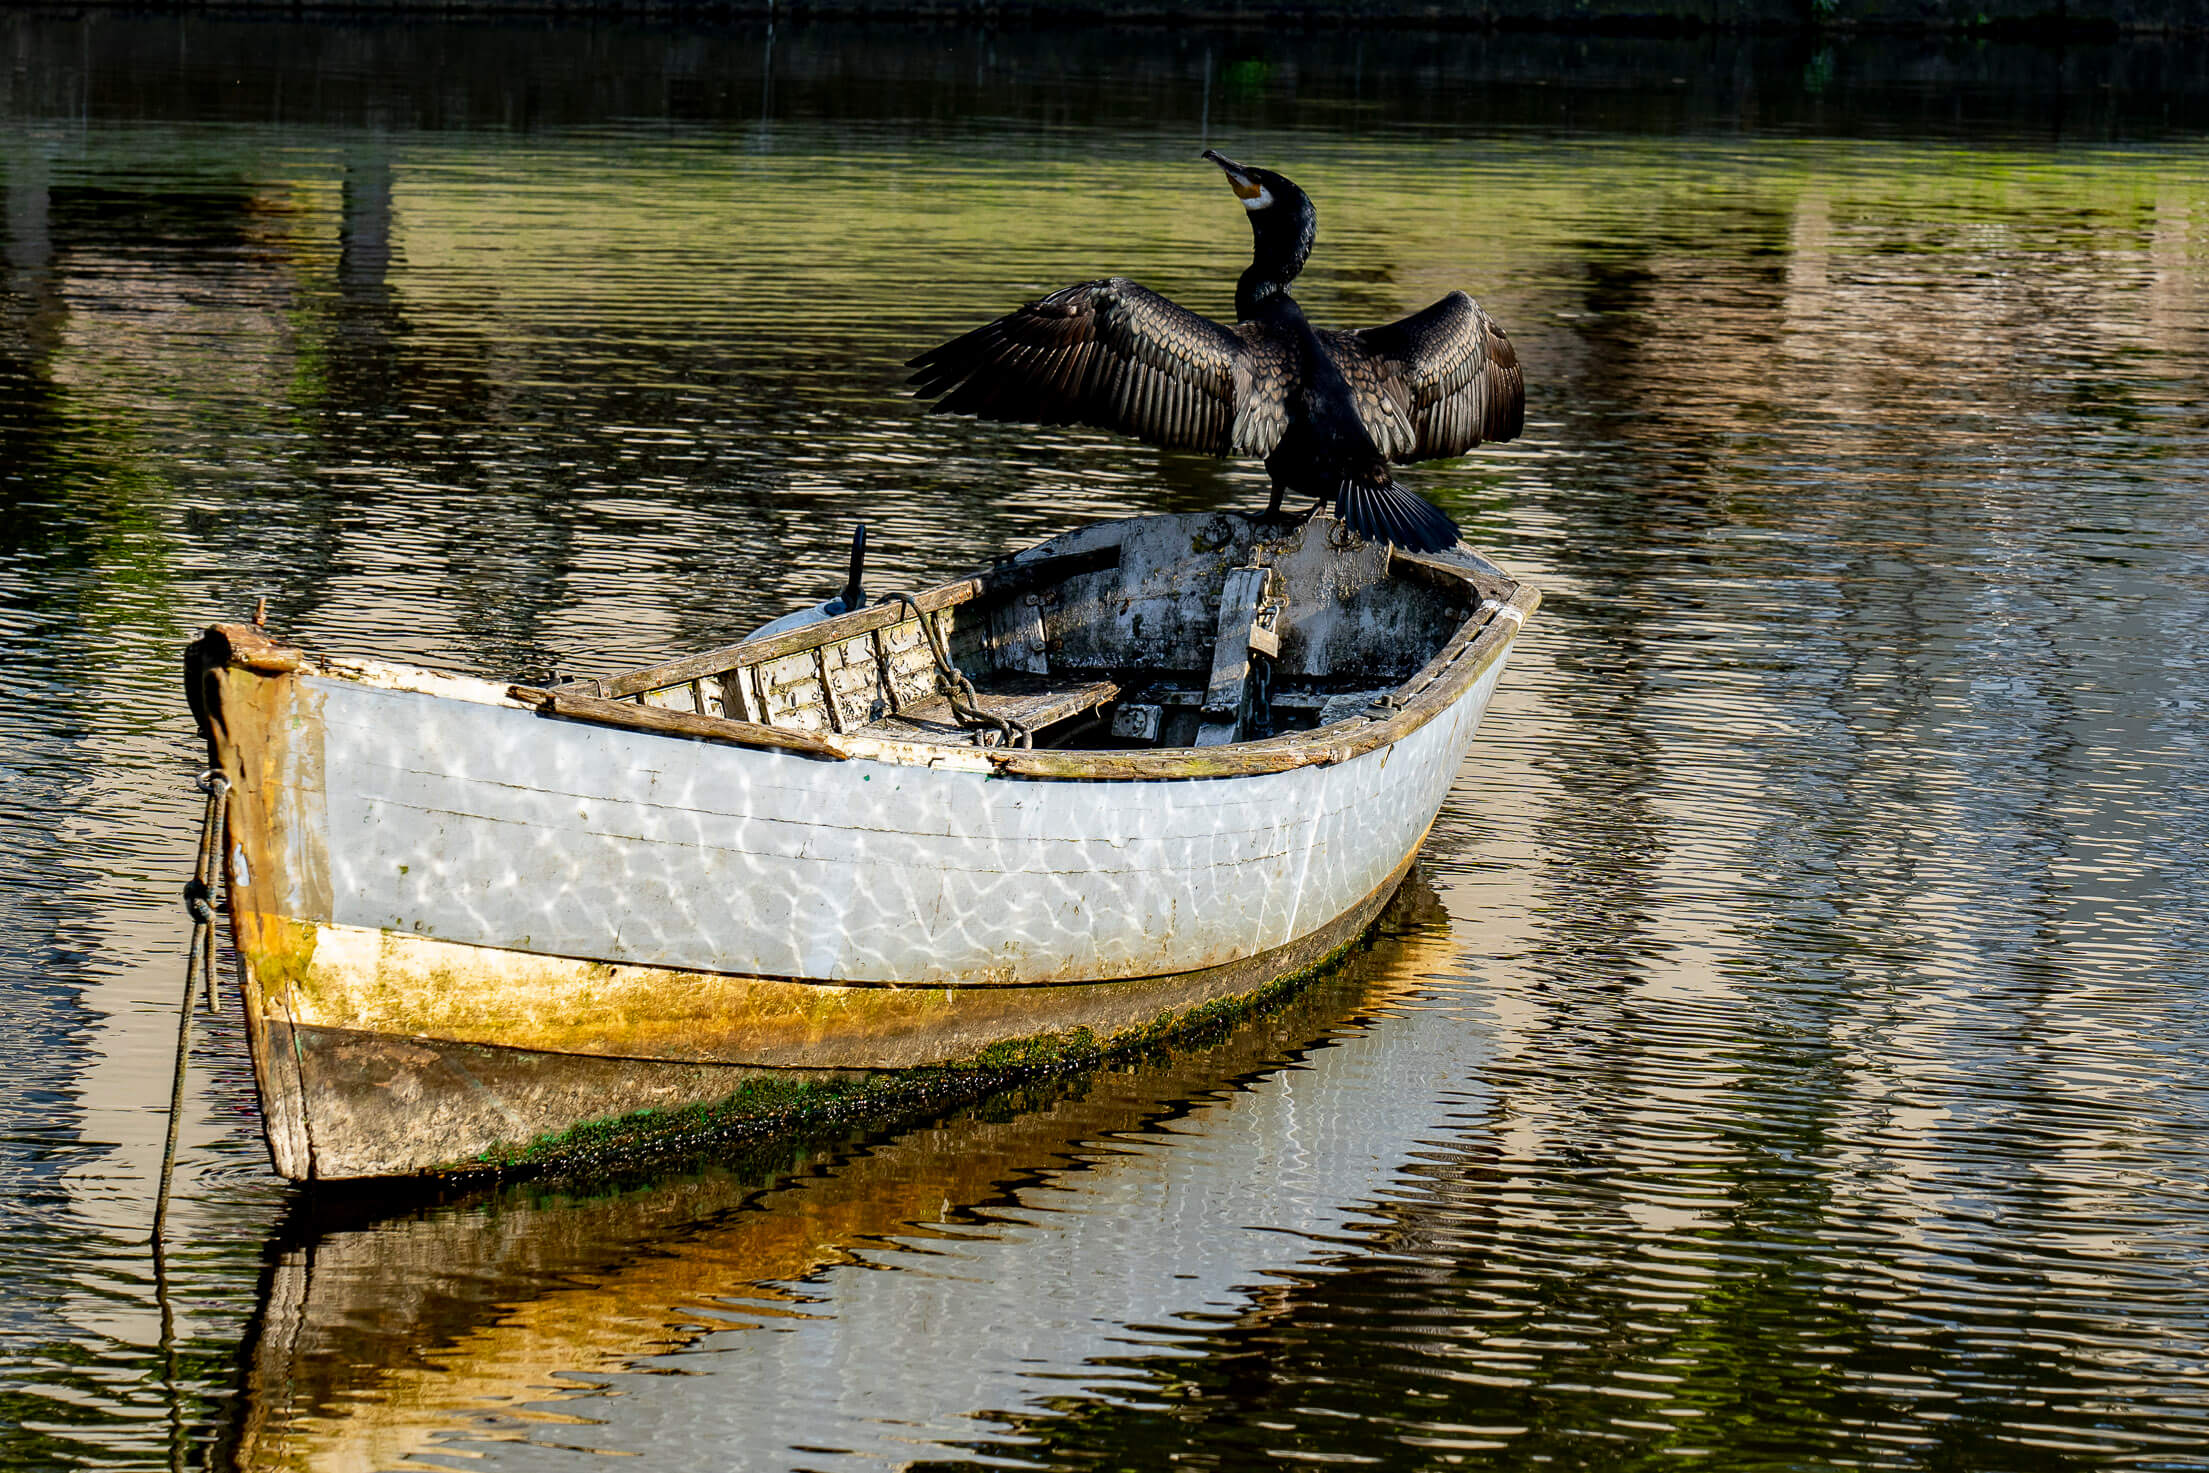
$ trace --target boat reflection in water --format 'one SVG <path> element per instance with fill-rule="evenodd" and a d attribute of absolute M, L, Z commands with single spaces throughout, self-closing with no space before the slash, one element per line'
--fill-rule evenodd
<path fill-rule="evenodd" d="M 1452 956 L 1449 923 L 1423 874 L 1415 868 L 1362 949 L 1280 1007 L 1217 1034 L 1088 1073 L 1037 1081 L 914 1126 L 802 1143 L 776 1142 L 745 1156 L 668 1168 L 644 1181 L 523 1182 L 377 1214 L 362 1198 L 305 1197 L 269 1252 L 257 1318 L 241 1353 L 241 1396 L 217 1465 L 257 1469 L 384 1468 L 455 1438 L 558 1442 L 594 1419 L 562 1414 L 558 1402 L 595 1390 L 591 1379 L 799 1309 L 800 1282 L 899 1242 L 973 1235 L 979 1212 L 1005 1208 L 1017 1191 L 1114 1155 L 1110 1140 L 1154 1133 L 1176 1117 L 1247 1094 L 1411 996 Z M 1128 1258 L 1197 1268 L 1212 1252 L 1220 1226 L 1208 1217 L 1163 1212 L 1125 1243 Z M 1343 1206 L 1359 1192 L 1350 1175 L 1373 1164 L 1349 1094 L 1338 1119 L 1310 1120 L 1300 1147 L 1341 1157 Z"/>

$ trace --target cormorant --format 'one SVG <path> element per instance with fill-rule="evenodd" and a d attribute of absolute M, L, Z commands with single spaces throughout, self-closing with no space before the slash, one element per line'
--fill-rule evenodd
<path fill-rule="evenodd" d="M 1360 533 L 1422 552 L 1455 544 L 1459 531 L 1448 515 L 1391 479 L 1388 463 L 1455 456 L 1485 440 L 1511 440 L 1523 427 L 1525 389 L 1516 355 L 1504 331 L 1462 290 L 1389 326 L 1350 331 L 1315 329 L 1288 291 L 1314 245 L 1317 213 L 1306 194 L 1287 177 L 1206 151 L 1250 213 L 1254 259 L 1238 281 L 1234 327 L 1208 320 L 1125 278 L 1111 277 L 1066 288 L 911 359 L 912 383 L 936 412 L 1041 424 L 1081 423 L 1127 433 L 1159 446 L 1263 457 L 1273 485 L 1268 515 L 1278 514 L 1285 491 L 1334 502 L 1337 517 Z"/>

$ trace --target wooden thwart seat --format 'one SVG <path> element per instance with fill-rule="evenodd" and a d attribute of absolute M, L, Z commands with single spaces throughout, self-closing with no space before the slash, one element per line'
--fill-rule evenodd
<path fill-rule="evenodd" d="M 1074 686 L 1040 677 L 1004 676 L 993 682 L 991 689 L 979 692 L 979 708 L 1035 732 L 1116 700 L 1121 687 L 1107 679 Z M 908 702 L 900 712 L 871 722 L 859 730 L 864 734 L 888 739 L 956 745 L 974 745 L 977 731 L 960 724 L 947 697 L 939 693 L 919 702 Z"/>

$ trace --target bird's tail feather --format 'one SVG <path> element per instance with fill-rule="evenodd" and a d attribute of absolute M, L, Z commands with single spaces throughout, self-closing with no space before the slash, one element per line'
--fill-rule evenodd
<path fill-rule="evenodd" d="M 1387 541 L 1415 552 L 1437 552 L 1457 544 L 1460 535 L 1458 525 L 1442 511 L 1418 495 L 1389 480 L 1375 486 L 1352 481 L 1343 481 L 1336 496 L 1336 514 L 1344 523 L 1365 537 Z"/>

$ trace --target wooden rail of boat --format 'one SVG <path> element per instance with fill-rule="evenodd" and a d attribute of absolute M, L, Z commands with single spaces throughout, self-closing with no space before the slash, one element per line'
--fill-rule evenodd
<path fill-rule="evenodd" d="M 1224 745 L 1064 750 L 985 746 L 965 731 L 921 741 L 894 719 L 931 704 L 942 714 L 946 686 L 917 618 L 928 618 L 956 663 L 969 669 L 1042 668 L 1040 623 L 1015 628 L 1026 597 L 1118 566 L 1120 546 L 1077 546 L 1071 551 L 1022 559 L 807 626 L 615 675 L 547 687 L 512 685 L 503 695 L 548 717 L 835 761 L 858 757 L 909 764 L 968 766 L 1022 779 L 1149 781 L 1258 774 L 1336 763 L 1399 740 L 1451 703 L 1509 643 L 1538 597 L 1475 555 L 1384 553 L 1387 578 L 1423 580 L 1465 600 L 1467 615 L 1434 655 L 1358 718 Z M 334 664 L 279 644 L 247 626 L 222 626 L 233 663 L 273 671 Z M 1066 716 L 1119 692 L 1079 671 L 1061 673 L 1055 705 L 1047 693 L 1016 709 Z"/>
<path fill-rule="evenodd" d="M 1308 730 L 1211 747 L 1048 750 L 902 740 L 870 732 L 846 707 L 868 683 L 887 691 L 893 710 L 941 698 L 943 685 L 912 609 L 933 620 L 956 663 L 1000 661 L 1008 639 L 980 609 L 1116 565 L 1119 548 L 1112 546 L 1007 564 L 923 590 L 906 603 L 885 601 L 804 627 L 620 674 L 548 687 L 508 685 L 505 698 L 555 718 L 838 761 L 855 757 L 928 765 L 983 765 L 1007 777 L 1097 781 L 1152 781 L 1259 774 L 1337 763 L 1399 740 L 1448 705 L 1502 652 L 1539 599 L 1531 589 L 1508 581 L 1478 557 L 1389 555 L 1389 574 L 1431 581 L 1467 595 L 1474 609 L 1441 649 L 1369 715 Z M 274 641 L 252 626 L 222 625 L 232 664 L 273 673 L 307 668 L 338 669 L 361 662 L 329 661 Z M 859 660 L 831 668 L 824 654 L 864 640 L 870 646 Z M 796 661 L 812 667 L 780 685 L 771 684 L 777 667 Z M 809 681 L 814 691 L 776 701 L 777 694 Z"/>

